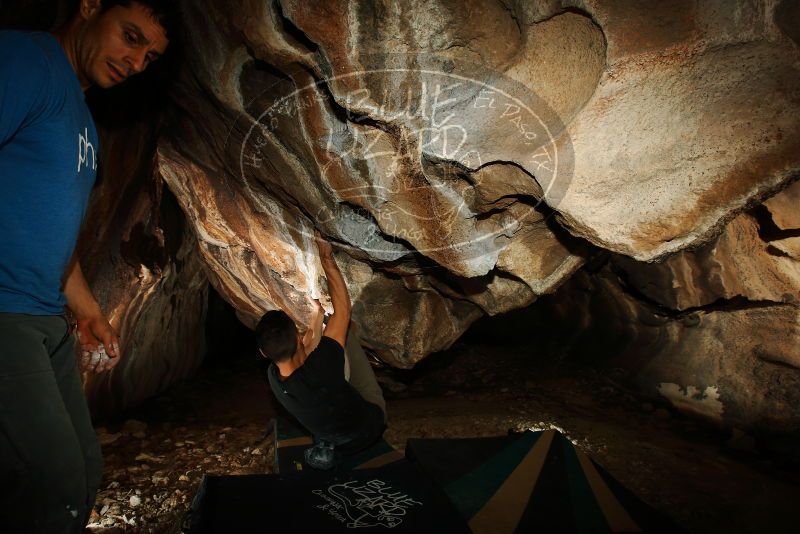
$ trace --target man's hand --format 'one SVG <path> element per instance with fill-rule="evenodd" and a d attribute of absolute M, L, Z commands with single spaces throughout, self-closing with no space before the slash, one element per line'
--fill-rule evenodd
<path fill-rule="evenodd" d="M 322 238 L 319 233 L 315 231 L 315 239 L 320 255 L 320 262 L 327 278 L 328 286 L 333 312 L 324 330 L 323 335 L 334 339 L 343 347 L 345 346 L 351 315 L 351 305 L 347 287 L 332 253 L 332 247 L 330 243 Z"/>
<path fill-rule="evenodd" d="M 121 355 L 119 348 L 119 338 L 103 314 L 85 279 L 77 257 L 73 252 L 73 256 L 65 272 L 63 280 L 63 290 L 67 300 L 67 304 L 78 322 L 77 334 L 81 349 L 80 365 L 84 371 L 104 372 L 116 366 Z"/>
<path fill-rule="evenodd" d="M 304 334 L 302 342 L 306 353 L 309 353 L 317 347 L 322 334 L 324 315 L 324 310 L 318 299 L 314 301 L 315 309 L 311 316 L 308 329 Z"/>
<path fill-rule="evenodd" d="M 330 243 L 322 237 L 319 231 L 315 230 L 314 234 L 314 238 L 319 252 L 320 259 L 332 259 L 332 247 Z"/>
<path fill-rule="evenodd" d="M 77 334 L 81 349 L 81 357 L 80 362 L 83 371 L 88 371 L 99 373 L 110 370 L 117 365 L 120 359 L 119 337 L 104 316 L 99 315 L 87 318 L 77 318 Z"/>

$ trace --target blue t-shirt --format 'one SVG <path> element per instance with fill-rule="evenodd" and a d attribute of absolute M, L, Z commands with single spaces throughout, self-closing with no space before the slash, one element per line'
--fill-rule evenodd
<path fill-rule="evenodd" d="M 86 105 L 79 81 L 58 41 L 51 34 L 36 32 L 0 31 L 0 311 L 40 315 L 61 314 L 66 301 L 61 288 L 61 280 L 73 252 L 91 189 L 94 184 L 99 153 L 99 144 L 93 119 Z"/>

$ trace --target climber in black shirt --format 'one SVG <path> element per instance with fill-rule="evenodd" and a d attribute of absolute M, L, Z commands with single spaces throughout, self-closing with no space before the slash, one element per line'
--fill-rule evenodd
<path fill-rule="evenodd" d="M 356 452 L 379 440 L 385 425 L 385 403 L 371 367 L 357 342 L 346 343 L 350 327 L 351 305 L 347 288 L 332 253 L 331 245 L 317 234 L 315 238 L 319 250 L 322 267 L 327 277 L 333 310 L 316 349 L 307 354 L 310 335 L 301 336 L 293 320 L 282 310 L 268 311 L 261 319 L 256 329 L 259 351 L 262 357 L 271 360 L 267 373 L 271 389 L 278 401 L 314 436 L 316 443 L 322 440 L 335 446 L 336 451 L 345 454 Z M 348 363 L 350 372 L 349 381 L 344 377 Z M 347 361 L 344 355 L 347 346 Z"/>

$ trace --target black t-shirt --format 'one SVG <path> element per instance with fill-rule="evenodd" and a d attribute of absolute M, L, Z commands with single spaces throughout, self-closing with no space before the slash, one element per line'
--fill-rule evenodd
<path fill-rule="evenodd" d="M 383 427 L 383 413 L 379 407 L 364 400 L 360 395 L 344 378 L 344 351 L 341 345 L 331 338 L 323 336 L 317 348 L 309 354 L 303 365 L 298 368 L 285 380 L 281 380 L 277 367 L 271 363 L 267 373 L 270 387 L 278 401 L 304 426 L 317 438 L 323 438 L 334 442 L 339 450 L 346 452 L 360 449 L 376 440 L 381 434 Z"/>

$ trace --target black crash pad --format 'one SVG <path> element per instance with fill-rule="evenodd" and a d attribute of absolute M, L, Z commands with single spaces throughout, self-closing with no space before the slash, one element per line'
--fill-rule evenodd
<path fill-rule="evenodd" d="M 393 532 L 429 532 L 432 528 L 440 532 L 469 532 L 468 528 L 443 492 L 424 471 L 411 462 L 402 459 L 379 468 L 350 471 L 323 472 L 307 470 L 301 473 L 237 476 L 204 476 L 183 530 L 193 534 L 243 532 L 341 532 L 384 531 L 388 528 Z"/>

